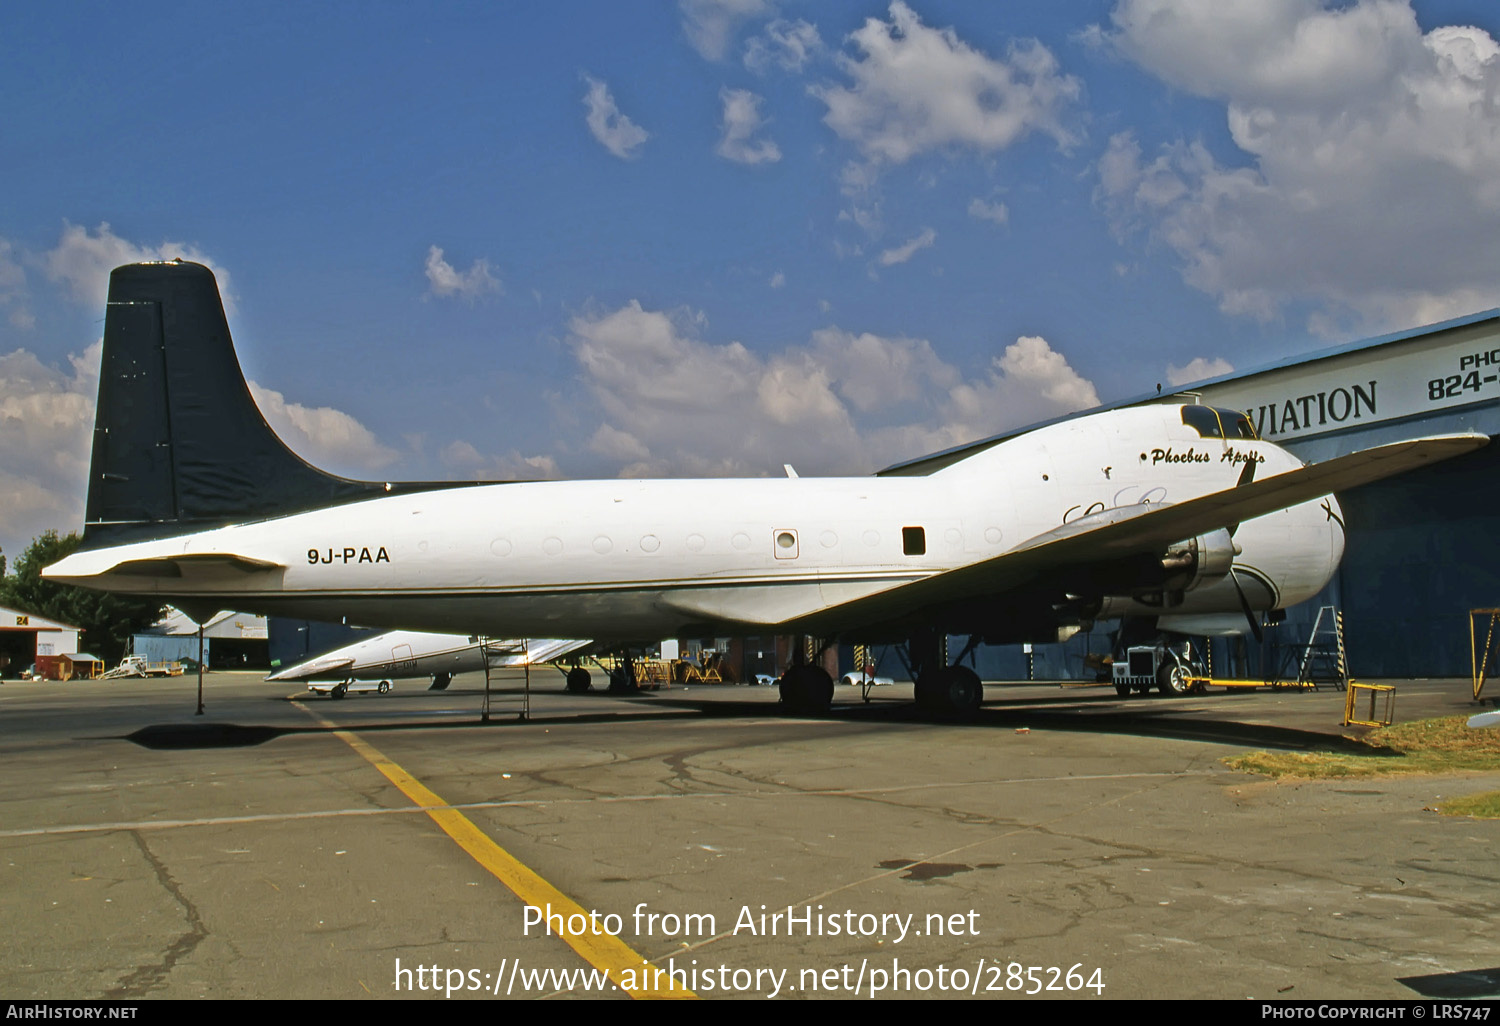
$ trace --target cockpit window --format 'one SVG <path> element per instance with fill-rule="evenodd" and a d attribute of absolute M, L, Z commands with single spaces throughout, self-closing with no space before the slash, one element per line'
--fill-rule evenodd
<path fill-rule="evenodd" d="M 1210 438 L 1224 438 L 1224 431 L 1218 411 L 1210 407 L 1192 405 L 1181 407 L 1182 420 L 1185 425 L 1196 430 L 1201 437 Z"/>
<path fill-rule="evenodd" d="M 1257 439 L 1254 426 L 1246 415 L 1233 410 L 1191 405 L 1181 407 L 1183 424 L 1197 431 L 1200 436 L 1206 438 Z"/>

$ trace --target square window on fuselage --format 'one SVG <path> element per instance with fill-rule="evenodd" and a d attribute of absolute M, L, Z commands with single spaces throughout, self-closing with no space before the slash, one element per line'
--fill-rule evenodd
<path fill-rule="evenodd" d="M 926 550 L 925 539 L 925 530 L 921 527 L 902 527 L 903 551 L 905 555 L 924 555 Z"/>

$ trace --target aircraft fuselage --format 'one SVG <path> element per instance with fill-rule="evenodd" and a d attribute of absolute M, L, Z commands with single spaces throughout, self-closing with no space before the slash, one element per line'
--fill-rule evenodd
<path fill-rule="evenodd" d="M 1302 466 L 1294 456 L 1262 439 L 1205 437 L 1172 406 L 1149 406 L 1093 414 L 1027 432 L 928 475 L 825 478 L 571 481 L 516 483 L 399 494 L 163 539 L 83 551 L 48 569 L 48 577 L 114 590 L 159 594 L 163 600 L 379 626 L 522 637 L 661 638 L 691 632 L 704 636 L 778 632 L 851 600 L 1000 555 L 1054 528 L 1119 507 L 1176 503 L 1233 486 L 1250 461 L 1261 479 Z M 1344 541 L 1338 506 L 1331 496 L 1246 521 L 1233 532 L 1233 564 L 1250 601 L 1259 609 L 1290 605 L 1314 596 L 1336 569 Z M 1232 580 L 1221 572 L 1177 588 L 1171 600 L 1177 613 L 1231 612 L 1242 608 Z M 1110 583 L 1117 591 L 1078 596 L 1086 581 L 1059 582 L 1059 591 L 1101 604 L 1108 614 L 1159 612 L 1148 581 Z"/>

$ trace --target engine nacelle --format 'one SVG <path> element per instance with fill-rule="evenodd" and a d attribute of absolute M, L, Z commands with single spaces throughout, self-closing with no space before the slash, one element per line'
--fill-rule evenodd
<path fill-rule="evenodd" d="M 1212 532 L 1194 537 L 1170 546 L 1160 562 L 1167 576 L 1162 585 L 1163 590 L 1188 592 L 1202 584 L 1220 580 L 1230 573 L 1235 557 L 1242 551 L 1234 542 L 1228 529 L 1221 528 Z"/>
<path fill-rule="evenodd" d="M 1230 574 L 1235 558 L 1241 551 L 1226 529 L 1218 529 L 1168 546 L 1159 560 L 1146 565 L 1137 565 L 1134 579 L 1124 587 L 1108 591 L 1098 615 L 1105 617 L 1141 612 L 1140 607 L 1158 610 L 1170 609 L 1182 605 L 1187 592 L 1223 579 Z"/>

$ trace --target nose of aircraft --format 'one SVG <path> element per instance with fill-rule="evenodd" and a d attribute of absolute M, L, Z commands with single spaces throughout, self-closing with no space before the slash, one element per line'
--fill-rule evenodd
<path fill-rule="evenodd" d="M 349 658 L 315 658 L 269 675 L 265 679 L 269 681 L 296 681 L 309 679 L 319 674 L 329 673 L 347 667 L 350 663 Z"/>
<path fill-rule="evenodd" d="M 1329 495 L 1323 508 L 1329 537 L 1330 561 L 1329 577 L 1336 572 L 1344 554 L 1345 542 L 1345 530 L 1342 510 L 1335 495 Z"/>

